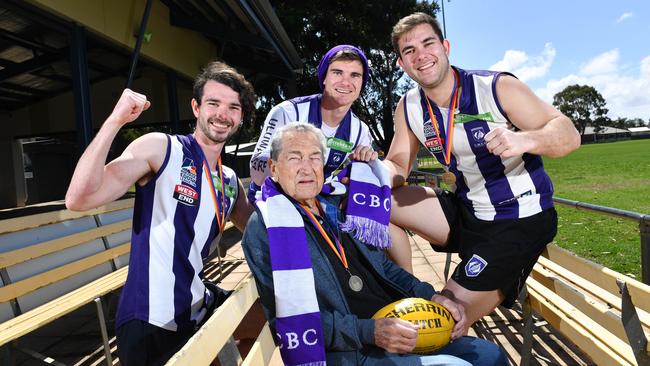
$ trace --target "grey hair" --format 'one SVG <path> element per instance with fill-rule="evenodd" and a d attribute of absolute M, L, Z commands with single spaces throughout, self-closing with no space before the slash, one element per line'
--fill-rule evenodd
<path fill-rule="evenodd" d="M 280 128 L 275 134 L 271 142 L 270 153 L 270 158 L 276 162 L 283 148 L 283 142 L 284 136 L 288 133 L 310 133 L 315 136 L 318 142 L 322 157 L 324 158 L 326 147 L 326 140 L 321 130 L 308 123 L 302 122 L 291 122 Z"/>

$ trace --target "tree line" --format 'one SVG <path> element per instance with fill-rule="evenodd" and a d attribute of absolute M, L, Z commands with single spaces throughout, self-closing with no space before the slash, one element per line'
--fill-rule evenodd
<path fill-rule="evenodd" d="M 607 127 L 611 127 L 625 129 L 633 127 L 639 127 L 650 125 L 650 118 L 647 122 L 640 118 L 626 118 L 620 117 L 616 119 L 612 119 L 606 115 L 609 111 L 606 106 L 606 102 L 602 95 L 592 86 L 575 84 L 571 85 L 554 95 L 553 105 L 572 120 L 572 121 L 582 136 L 588 126 L 594 127 L 594 133 L 599 133 Z"/>

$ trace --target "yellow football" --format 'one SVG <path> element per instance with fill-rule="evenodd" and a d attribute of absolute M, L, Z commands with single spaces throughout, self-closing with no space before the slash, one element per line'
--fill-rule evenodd
<path fill-rule="evenodd" d="M 447 345 L 451 339 L 451 335 L 455 322 L 449 311 L 440 304 L 420 298 L 406 298 L 387 305 L 378 311 L 373 317 L 373 319 L 382 318 L 399 318 L 410 322 L 419 326 L 418 335 L 415 348 L 413 352 L 420 354 L 428 354 L 437 350 Z"/>

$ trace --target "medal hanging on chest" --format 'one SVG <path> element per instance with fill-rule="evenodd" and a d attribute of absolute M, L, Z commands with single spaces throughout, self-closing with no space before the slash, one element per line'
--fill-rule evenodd
<path fill-rule="evenodd" d="M 332 236 L 337 244 L 334 244 L 325 230 L 308 208 L 301 204 L 300 206 L 310 219 L 310 220 L 333 251 L 341 262 L 344 268 L 350 277 L 348 280 L 348 285 L 351 290 L 355 292 L 360 292 L 363 288 L 363 280 L 359 276 L 351 274 L 343 246 L 335 235 L 332 232 Z M 322 210 L 319 203 L 317 203 L 319 210 L 322 215 Z"/>
<path fill-rule="evenodd" d="M 363 287 L 363 283 L 360 277 L 355 275 L 351 275 L 348 282 L 349 288 L 356 292 L 357 292 L 361 291 Z"/>
<path fill-rule="evenodd" d="M 219 174 L 220 185 L 221 201 L 221 210 L 218 203 L 217 195 L 217 191 L 215 188 L 213 180 L 213 175 L 208 165 L 206 160 L 204 160 L 203 165 L 204 173 L 210 189 L 215 209 L 215 214 L 219 231 L 220 234 L 224 231 L 226 217 L 225 216 L 227 207 L 226 206 L 226 201 L 225 184 L 223 180 L 223 170 L 220 156 L 217 161 L 217 166 Z"/>
<path fill-rule="evenodd" d="M 456 175 L 450 171 L 451 159 L 451 152 L 453 143 L 454 121 L 455 111 L 458 105 L 459 89 L 459 82 L 456 70 L 452 69 L 454 77 L 454 83 L 448 109 L 447 125 L 445 131 L 446 135 L 446 139 L 442 139 L 439 125 L 436 117 L 433 111 L 428 96 L 424 95 L 427 104 L 427 108 L 432 126 L 435 132 L 435 139 L 442 150 L 445 171 L 442 176 L 442 179 L 445 184 L 452 186 L 456 184 Z"/>
<path fill-rule="evenodd" d="M 456 182 L 456 177 L 453 173 L 446 169 L 444 173 L 442 175 L 442 179 L 444 183 L 451 186 L 455 184 Z"/>

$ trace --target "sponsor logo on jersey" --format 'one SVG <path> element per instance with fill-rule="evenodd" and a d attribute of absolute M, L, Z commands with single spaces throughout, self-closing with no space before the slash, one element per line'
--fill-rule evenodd
<path fill-rule="evenodd" d="M 337 150 L 348 153 L 352 152 L 354 147 L 354 143 L 348 141 L 333 137 L 331 137 L 327 139 L 327 146 L 328 148 Z"/>
<path fill-rule="evenodd" d="M 433 153 L 442 152 L 442 148 L 441 141 L 443 145 L 445 141 L 441 138 L 439 140 L 436 136 L 425 141 L 425 145 L 429 150 L 429 151 Z"/>
<path fill-rule="evenodd" d="M 180 178 L 181 176 L 181 183 L 189 185 L 196 188 L 197 173 L 197 169 L 192 159 L 185 158 L 182 164 Z"/>
<path fill-rule="evenodd" d="M 492 112 L 485 112 L 485 113 L 474 115 L 457 113 L 455 116 L 454 120 L 454 124 L 460 124 L 474 121 L 478 120 L 482 120 L 488 122 L 494 122 L 494 119 L 491 113 Z"/>
<path fill-rule="evenodd" d="M 173 197 L 180 202 L 186 205 L 192 206 L 196 206 L 199 201 L 199 194 L 193 188 L 183 185 L 175 185 Z"/>
<path fill-rule="evenodd" d="M 226 197 L 231 198 L 231 199 L 235 197 L 236 192 L 234 187 L 230 185 L 226 181 L 226 185 L 224 187 L 224 191 L 226 195 Z M 213 173 L 212 177 L 213 179 L 213 184 L 217 192 L 221 192 L 221 185 L 222 187 L 221 181 L 218 175 Z"/>
<path fill-rule="evenodd" d="M 474 254 L 470 259 L 465 266 L 465 272 L 467 277 L 476 277 L 487 267 L 488 263 L 482 258 L 478 255 Z"/>

